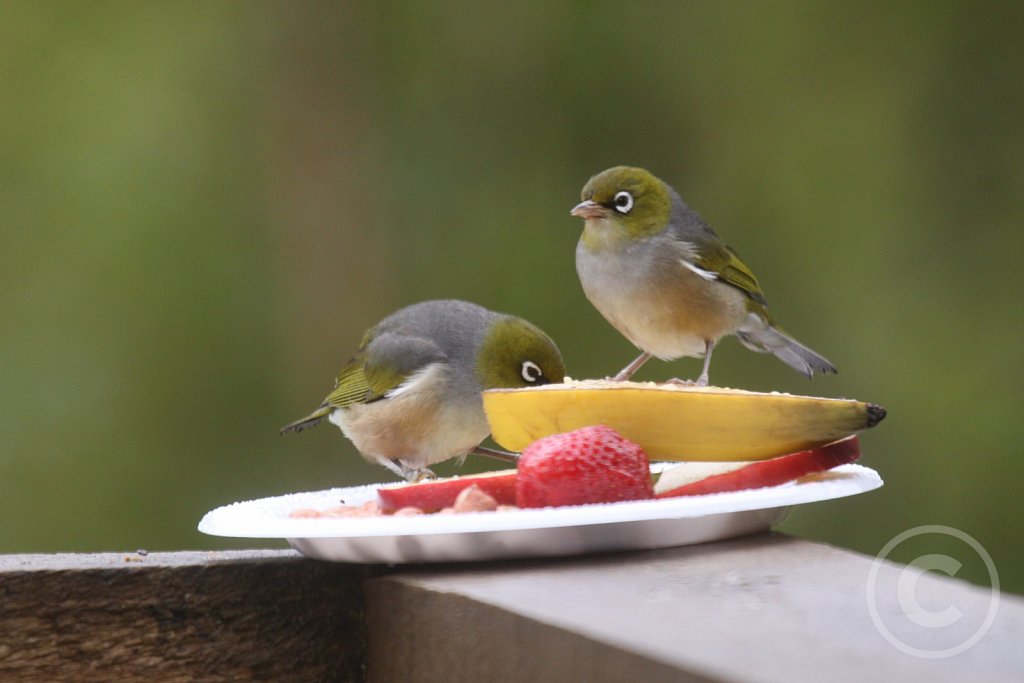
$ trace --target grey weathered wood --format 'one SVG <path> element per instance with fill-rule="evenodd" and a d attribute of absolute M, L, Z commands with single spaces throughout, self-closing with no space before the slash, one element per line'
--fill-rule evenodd
<path fill-rule="evenodd" d="M 290 551 L 247 551 L 207 553 L 109 553 L 93 555 L 0 555 L 0 681 L 362 681 L 365 656 L 361 585 L 364 568 L 313 562 Z"/>
<path fill-rule="evenodd" d="M 867 605 L 867 579 L 874 558 L 777 534 L 765 534 L 733 541 L 657 551 L 562 560 L 421 568 L 367 581 L 368 675 L 372 683 L 503 681 L 576 682 L 653 681 L 1024 681 L 1024 598 L 1003 594 L 993 626 L 973 648 L 947 659 L 920 659 L 889 644 L 872 622 Z M 940 628 L 913 634 L 921 646 L 939 649 L 968 636 L 988 608 L 990 591 L 931 573 L 920 577 L 916 593 L 931 611 L 953 604 L 964 613 L 960 632 Z M 878 585 L 892 589 L 903 566 L 883 562 Z M 880 610 L 888 616 L 900 613 L 895 592 L 884 590 L 878 595 Z"/>

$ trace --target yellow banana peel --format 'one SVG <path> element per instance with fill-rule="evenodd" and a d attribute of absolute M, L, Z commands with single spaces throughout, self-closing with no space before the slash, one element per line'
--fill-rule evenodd
<path fill-rule="evenodd" d="M 714 387 L 595 380 L 567 381 L 563 384 L 523 389 L 496 389 L 483 392 L 484 407 L 496 443 L 517 453 L 539 438 L 597 424 L 608 425 L 642 446 L 651 459 L 725 461 L 762 460 L 828 443 L 873 426 L 885 417 L 886 411 L 878 405 L 853 400 L 758 392 Z"/>

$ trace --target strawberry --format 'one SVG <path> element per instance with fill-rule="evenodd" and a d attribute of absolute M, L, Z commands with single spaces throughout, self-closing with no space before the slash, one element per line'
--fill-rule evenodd
<path fill-rule="evenodd" d="M 528 508 L 610 502 L 653 498 L 653 493 L 648 458 L 640 446 L 626 439 L 609 427 L 598 425 L 546 437 L 533 442 L 522 453 L 517 466 L 516 491 L 516 502 L 519 507 Z"/>

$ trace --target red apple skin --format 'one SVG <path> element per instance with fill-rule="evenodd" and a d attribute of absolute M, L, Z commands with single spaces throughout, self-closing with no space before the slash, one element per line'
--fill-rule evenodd
<path fill-rule="evenodd" d="M 378 488 L 377 493 L 378 504 L 382 513 L 388 514 L 405 507 L 414 507 L 429 513 L 453 506 L 460 492 L 474 484 L 497 501 L 498 505 L 514 505 L 516 497 L 516 469 L 441 479 L 411 484 L 405 484 Z"/>
<path fill-rule="evenodd" d="M 657 494 L 655 498 L 666 498 L 727 492 L 776 486 L 809 474 L 824 471 L 840 465 L 852 462 L 860 456 L 859 438 L 855 435 L 816 448 L 780 456 L 769 460 L 755 462 L 738 470 L 716 475 Z"/>

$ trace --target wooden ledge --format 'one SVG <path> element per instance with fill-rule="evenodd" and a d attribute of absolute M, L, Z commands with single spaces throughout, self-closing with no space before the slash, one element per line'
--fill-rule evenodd
<path fill-rule="evenodd" d="M 866 593 L 874 558 L 777 534 L 763 534 L 733 541 L 657 551 L 534 561 L 389 568 L 329 564 L 308 560 L 291 551 L 0 555 L 0 681 L 200 680 L 429 682 L 492 681 L 704 681 L 1019 680 L 1024 664 L 1024 598 L 1003 594 L 992 625 L 975 646 L 946 659 L 922 659 L 888 642 L 871 618 Z M 966 637 L 982 622 L 990 604 L 990 591 L 929 572 L 916 577 L 912 587 L 917 606 L 928 615 L 953 605 L 961 617 L 952 627 L 899 631 L 904 612 L 894 588 L 907 568 L 889 563 L 877 565 L 877 607 L 883 620 L 919 648 L 937 650 Z"/>

